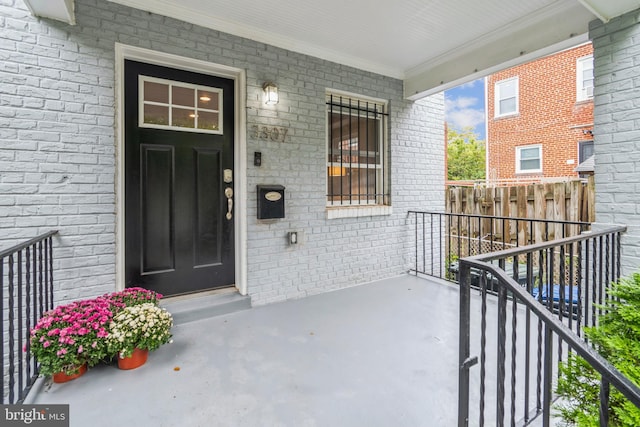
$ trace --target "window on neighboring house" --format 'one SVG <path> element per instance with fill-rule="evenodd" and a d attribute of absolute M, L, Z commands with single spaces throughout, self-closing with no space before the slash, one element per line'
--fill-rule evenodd
<path fill-rule="evenodd" d="M 519 77 L 515 77 L 505 80 L 499 81 L 495 83 L 495 117 L 517 114 L 518 113 Z"/>
<path fill-rule="evenodd" d="M 583 141 L 579 141 L 579 164 L 583 163 L 586 160 L 591 157 L 594 153 L 594 141 L 592 140 L 585 140 Z"/>
<path fill-rule="evenodd" d="M 542 145 L 531 145 L 529 146 L 524 146 L 516 147 L 516 173 L 538 173 L 542 172 Z"/>
<path fill-rule="evenodd" d="M 577 101 L 584 101 L 593 98 L 594 88 L 594 74 L 593 55 L 589 55 L 584 57 L 578 58 L 576 67 L 577 73 L 576 86 L 577 84 Z"/>
<path fill-rule="evenodd" d="M 329 92 L 326 99 L 328 132 L 327 193 L 327 203 L 329 207 L 372 205 L 390 205 L 389 188 L 390 177 L 387 157 L 387 127 L 388 115 L 386 102 L 334 92 Z"/>

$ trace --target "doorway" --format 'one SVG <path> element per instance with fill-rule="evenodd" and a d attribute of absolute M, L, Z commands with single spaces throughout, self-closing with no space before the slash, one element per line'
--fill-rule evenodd
<path fill-rule="evenodd" d="M 235 105 L 234 80 L 226 78 L 131 60 L 124 61 L 124 279 L 126 287 L 139 286 L 168 295 L 177 295 L 235 285 L 235 212 L 234 177 Z"/>

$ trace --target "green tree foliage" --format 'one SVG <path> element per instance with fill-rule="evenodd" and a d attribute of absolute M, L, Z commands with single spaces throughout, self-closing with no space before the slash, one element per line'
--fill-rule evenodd
<path fill-rule="evenodd" d="M 482 140 L 478 140 L 478 135 L 474 133 L 472 128 L 468 127 L 460 131 L 449 128 L 447 134 L 447 157 L 448 165 L 447 176 L 448 180 L 477 180 L 485 178 L 485 142 Z"/>
<path fill-rule="evenodd" d="M 585 328 L 585 335 L 598 351 L 623 374 L 640 387 L 640 273 L 635 273 L 632 277 L 613 284 L 608 294 L 607 304 L 604 308 L 609 310 L 601 316 L 599 325 L 595 327 Z M 569 425 L 581 427 L 599 427 L 599 399 L 600 375 L 583 359 L 574 354 L 570 356 L 567 362 L 561 365 L 557 391 L 563 398 L 557 408 L 561 416 Z M 640 410 L 631 403 L 618 391 L 612 387 L 610 392 L 609 413 L 609 427 L 640 427 Z"/>

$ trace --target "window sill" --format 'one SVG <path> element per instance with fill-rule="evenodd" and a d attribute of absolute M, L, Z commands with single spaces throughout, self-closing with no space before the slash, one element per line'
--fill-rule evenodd
<path fill-rule="evenodd" d="M 327 219 L 350 218 L 355 218 L 375 216 L 391 215 L 393 213 L 392 206 L 375 205 L 371 206 L 353 206 L 327 207 Z"/>
<path fill-rule="evenodd" d="M 519 176 L 542 176 L 542 170 L 532 170 L 530 171 L 516 171 L 516 173 L 515 174 Z"/>
<path fill-rule="evenodd" d="M 499 120 L 512 118 L 517 117 L 520 115 L 519 111 L 517 112 L 510 113 L 499 115 L 494 116 L 494 120 Z"/>

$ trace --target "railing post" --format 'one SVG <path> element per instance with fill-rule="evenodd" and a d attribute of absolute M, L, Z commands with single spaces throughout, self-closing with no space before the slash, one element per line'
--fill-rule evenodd
<path fill-rule="evenodd" d="M 45 241 L 48 248 L 48 276 L 49 294 L 50 298 L 49 303 L 49 310 L 53 309 L 54 305 L 54 301 L 53 278 L 53 251 L 52 240 L 54 239 L 50 235 Z"/>
<path fill-rule="evenodd" d="M 470 288 L 471 282 L 470 271 L 470 267 L 465 261 L 459 261 L 459 268 L 460 286 L 459 284 L 460 296 L 459 351 L 459 387 L 458 410 L 458 427 L 469 427 L 469 371 L 470 367 L 468 362 L 470 357 Z"/>
<path fill-rule="evenodd" d="M 18 398 L 21 399 L 23 390 L 23 364 L 22 343 L 24 338 L 23 335 L 23 264 L 23 250 L 19 250 L 17 254 L 18 255 L 17 276 L 17 319 L 18 327 L 17 348 L 18 380 Z"/>
<path fill-rule="evenodd" d="M 506 323 L 507 311 L 506 307 L 507 297 L 507 291 L 505 286 L 499 282 L 498 295 L 498 307 L 497 358 L 497 376 L 496 380 L 497 388 L 496 401 L 496 426 L 500 427 L 504 426 L 505 400 L 505 369 L 506 353 L 505 349 L 506 345 Z"/>
<path fill-rule="evenodd" d="M 609 406 L 610 388 L 610 384 L 603 375 L 601 381 L 599 396 L 599 419 L 601 427 L 608 427 L 609 423 Z"/>
<path fill-rule="evenodd" d="M 418 264 L 419 260 L 418 249 L 418 240 L 419 242 L 418 235 L 418 214 L 416 211 L 415 216 L 414 228 L 415 248 L 415 271 L 416 277 L 418 274 Z"/>
<path fill-rule="evenodd" d="M 552 365 L 553 361 L 553 342 L 552 330 L 548 323 L 545 323 L 544 332 L 544 347 L 545 345 L 544 354 L 543 390 L 543 406 L 542 411 L 543 423 L 543 427 L 550 427 L 550 410 L 551 406 L 553 389 L 552 385 L 553 367 Z"/>
<path fill-rule="evenodd" d="M 14 335 L 15 325 L 14 320 L 15 316 L 14 309 L 14 277 L 15 273 L 14 268 L 14 256 L 12 253 L 8 258 L 8 305 L 9 310 L 8 317 L 8 337 L 9 341 L 8 346 L 9 368 L 9 388 L 8 392 L 9 398 L 9 402 L 14 403 L 15 382 L 15 378 L 14 374 L 15 370 L 15 353 L 14 349 L 15 345 L 15 339 Z M 5 362 L 3 359 L 3 365 Z"/>

